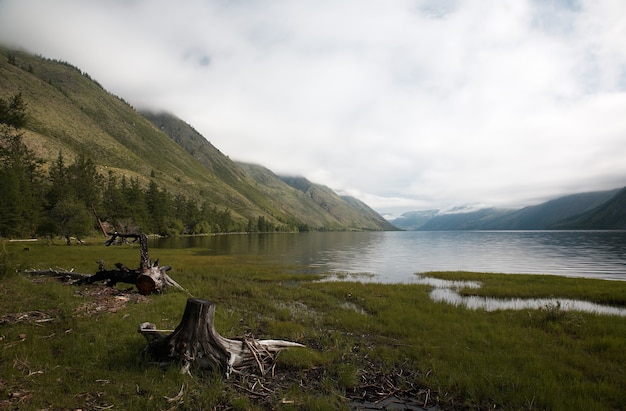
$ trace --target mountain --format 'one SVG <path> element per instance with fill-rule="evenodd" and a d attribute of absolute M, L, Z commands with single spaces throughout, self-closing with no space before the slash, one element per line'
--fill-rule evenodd
<path fill-rule="evenodd" d="M 398 231 L 398 228 L 393 225 L 365 203 L 362 201 L 352 196 L 344 196 L 346 195 L 340 197 L 349 204 L 353 206 L 352 207 L 361 211 L 363 215 L 369 215 L 371 219 L 377 220 L 384 229 L 386 231 Z"/>
<path fill-rule="evenodd" d="M 626 188 L 619 190 L 619 191 L 607 201 L 590 210 L 578 215 L 562 220 L 548 228 L 561 229 L 626 229 Z"/>
<path fill-rule="evenodd" d="M 262 166 L 246 163 L 237 163 L 259 184 L 267 198 L 272 198 L 272 206 L 279 209 L 292 216 L 299 216 L 307 213 L 310 223 L 318 227 L 325 227 L 329 229 L 334 229 L 338 227 L 358 227 L 362 230 L 380 229 L 387 230 L 398 230 L 364 203 L 352 197 L 339 196 L 332 190 L 325 186 L 313 183 L 303 177 L 278 176 L 268 169 Z"/>
<path fill-rule="evenodd" d="M 400 216 L 393 220 L 392 219 L 392 224 L 397 227 L 406 230 L 414 231 L 418 230 L 425 224 L 432 219 L 438 214 L 439 210 L 424 210 L 422 211 L 413 211 L 404 213 Z"/>
<path fill-rule="evenodd" d="M 475 211 L 441 214 L 436 215 L 421 226 L 419 230 L 426 231 L 451 230 L 477 230 L 509 212 L 508 210 L 497 209 L 493 208 L 486 208 Z"/>
<path fill-rule="evenodd" d="M 347 199 L 337 194 L 331 189 L 325 186 L 313 183 L 302 177 L 279 177 L 270 170 L 262 166 L 232 161 L 223 154 L 187 123 L 169 113 L 157 113 L 142 111 L 143 115 L 208 169 L 229 185 L 244 195 L 247 200 L 261 208 L 266 214 L 275 218 L 280 222 L 293 224 L 303 229 L 346 230 L 396 230 L 393 226 L 369 207 L 355 199 Z M 289 183 L 298 180 L 300 184 Z"/>
<path fill-rule="evenodd" d="M 272 186 L 265 186 L 252 171 L 253 167 L 236 163 L 222 153 L 187 123 L 169 114 L 141 113 L 122 99 L 108 92 L 88 75 L 70 64 L 0 47 L 0 97 L 5 98 L 21 93 L 26 105 L 28 120 L 24 129 L 23 140 L 31 150 L 45 161 L 44 172 L 61 154 L 69 163 L 79 156 L 91 158 L 101 175 L 112 174 L 136 179 L 145 187 L 152 181 L 171 193 L 206 202 L 220 209 L 228 209 L 234 219 L 244 222 L 262 217 L 275 224 L 283 224 L 310 229 L 355 230 L 384 230 L 392 228 L 384 219 L 370 209 L 346 200 L 326 187 L 310 183 L 310 189 L 305 193 L 282 182 L 282 191 Z M 273 184 L 279 179 L 269 180 Z M 299 207 L 288 207 L 292 203 Z"/>
<path fill-rule="evenodd" d="M 612 198 L 616 194 L 618 190 L 584 193 L 570 195 L 551 200 L 538 205 L 526 207 L 514 212 L 505 215 L 484 226 L 483 229 L 513 230 L 527 230 L 546 229 L 551 227 L 563 220 L 586 212 L 604 203 Z"/>
<path fill-rule="evenodd" d="M 488 208 L 470 212 L 443 213 L 436 210 L 430 210 L 423 212 L 409 212 L 391 221 L 393 225 L 402 229 L 417 230 L 537 230 L 546 229 L 626 229 L 626 189 L 612 190 L 569 195 L 548 201 L 538 205 L 525 207 L 518 210 L 512 210 Z"/>

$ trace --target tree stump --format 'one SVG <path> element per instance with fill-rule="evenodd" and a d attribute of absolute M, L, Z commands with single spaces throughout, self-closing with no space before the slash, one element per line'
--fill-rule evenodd
<path fill-rule="evenodd" d="M 215 303 L 196 298 L 189 298 L 187 302 L 181 322 L 171 334 L 165 335 L 157 329 L 153 323 L 141 323 L 138 330 L 149 342 L 142 352 L 142 358 L 165 365 L 175 362 L 180 363 L 186 373 L 190 368 L 215 370 L 228 377 L 232 372 L 253 374 L 257 370 L 263 376 L 274 366 L 277 353 L 284 349 L 291 347 L 305 347 L 298 343 L 280 340 L 230 339 L 222 337 L 214 327 Z"/>

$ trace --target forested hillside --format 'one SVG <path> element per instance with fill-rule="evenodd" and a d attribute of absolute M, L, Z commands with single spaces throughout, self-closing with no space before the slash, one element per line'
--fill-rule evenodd
<path fill-rule="evenodd" d="M 363 230 L 379 230 L 388 228 L 378 215 L 365 215 L 358 219 L 344 218 L 330 227 L 319 223 L 318 210 L 296 214 L 272 205 L 274 201 L 259 183 L 189 126 L 179 132 L 164 125 L 158 128 L 122 99 L 110 94 L 87 74 L 67 63 L 46 59 L 23 52 L 0 48 L 0 96 L 2 107 L 0 149 L 2 196 L 0 207 L 0 236 L 64 235 L 80 236 L 100 228 L 95 222 L 97 216 L 107 228 L 142 231 L 165 234 L 243 231 L 290 231 L 306 229 Z M 343 210 L 351 214 L 363 214 L 361 209 L 349 206 Z M 174 117 L 172 124 L 185 124 Z"/>
<path fill-rule="evenodd" d="M 343 230 L 348 229 L 371 230 L 398 230 L 368 206 L 356 199 L 339 195 L 329 188 L 309 181 L 303 177 L 289 177 L 279 176 L 263 166 L 233 161 L 222 153 L 188 124 L 174 116 L 166 113 L 154 113 L 145 111 L 141 113 L 203 165 L 236 190 L 279 221 L 294 225 L 301 230 Z M 302 187 L 290 185 L 289 181 L 295 179 L 304 182 Z"/>

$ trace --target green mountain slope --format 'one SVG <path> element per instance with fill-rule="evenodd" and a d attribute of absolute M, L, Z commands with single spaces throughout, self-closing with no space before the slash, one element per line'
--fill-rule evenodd
<path fill-rule="evenodd" d="M 232 161 L 215 147 L 187 123 L 169 113 L 142 112 L 155 126 L 167 134 L 204 166 L 240 193 L 252 204 L 263 211 L 265 217 L 270 217 L 279 222 L 311 229 L 352 230 L 391 230 L 396 229 L 373 210 L 357 200 L 349 201 L 343 198 L 327 187 L 312 183 L 301 177 L 294 178 L 305 181 L 306 190 L 301 190 L 286 183 L 283 178 L 276 175 L 270 170 L 261 166 Z"/>
<path fill-rule="evenodd" d="M 559 222 L 550 227 L 557 229 L 617 229 L 621 230 L 626 229 L 626 188 L 620 190 L 607 201 L 588 211 L 578 215 Z"/>
<path fill-rule="evenodd" d="M 0 97 L 5 98 L 21 93 L 27 105 L 28 120 L 24 132 L 24 142 L 40 157 L 46 161 L 45 168 L 61 154 L 70 162 L 80 154 L 94 160 L 101 175 L 111 173 L 139 179 L 146 186 L 151 180 L 172 193 L 203 201 L 207 200 L 218 208 L 230 210 L 234 218 L 243 221 L 264 217 L 269 221 L 319 229 L 361 229 L 382 230 L 387 228 L 378 215 L 373 216 L 357 207 L 334 208 L 335 216 L 311 200 L 296 211 L 279 207 L 272 195 L 280 195 L 275 191 L 264 187 L 242 167 L 220 152 L 190 126 L 174 116 L 141 114 L 123 100 L 109 93 L 85 73 L 67 63 L 49 60 L 23 52 L 0 48 Z M 330 190 L 334 199 L 341 198 Z"/>
<path fill-rule="evenodd" d="M 284 177 L 278 176 L 268 169 L 259 165 L 239 163 L 241 167 L 245 169 L 247 173 L 255 179 L 268 197 L 273 199 L 272 206 L 276 207 L 293 216 L 308 215 L 307 224 L 313 227 L 325 227 L 331 229 L 344 226 L 354 230 L 397 230 L 389 223 L 385 219 L 363 203 L 351 197 L 343 197 L 338 195 L 328 187 L 312 183 L 303 177 Z"/>
<path fill-rule="evenodd" d="M 607 201 L 614 196 L 617 190 L 594 192 L 569 195 L 545 202 L 538 205 L 526 207 L 506 215 L 498 219 L 483 227 L 483 229 L 518 230 L 526 230 L 545 229 L 554 225 L 563 220 L 588 211 Z"/>
<path fill-rule="evenodd" d="M 358 199 L 354 197 L 350 196 L 341 196 L 341 198 L 354 208 L 361 210 L 364 215 L 369 215 L 371 219 L 377 220 L 383 228 L 387 231 L 397 231 L 400 229 L 394 226 L 387 220 L 381 216 L 374 210 L 365 203 Z"/>
<path fill-rule="evenodd" d="M 4 97 L 20 92 L 27 104 L 28 121 L 25 130 L 25 141 L 38 155 L 49 162 L 56 158 L 60 152 L 69 160 L 80 154 L 87 156 L 97 163 L 101 172 L 111 171 L 140 179 L 144 184 L 152 177 L 158 184 L 176 193 L 180 192 L 189 196 L 197 196 L 211 192 L 216 194 L 219 202 L 231 207 L 231 198 L 237 194 L 193 159 L 190 155 L 142 116 L 124 101 L 108 93 L 86 75 L 70 65 L 14 52 L 15 64 L 8 64 L 6 59 L 0 59 L 0 89 Z"/>

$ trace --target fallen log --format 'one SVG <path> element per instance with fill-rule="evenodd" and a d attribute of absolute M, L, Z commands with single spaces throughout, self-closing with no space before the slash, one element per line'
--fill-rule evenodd
<path fill-rule="evenodd" d="M 286 348 L 305 347 L 298 343 L 279 340 L 257 340 L 252 338 L 230 339 L 221 336 L 214 327 L 215 303 L 196 298 L 189 298 L 187 302 L 181 322 L 171 334 L 165 335 L 163 330 L 157 330 L 155 324 L 145 322 L 139 325 L 138 331 L 147 339 L 148 343 L 142 352 L 142 359 L 164 365 L 168 365 L 174 362 L 181 364 L 183 372 L 187 372 L 191 369 L 206 369 L 215 370 L 223 374 L 227 377 L 232 373 L 253 374 L 258 371 L 261 375 L 265 375 L 274 367 L 277 353 Z"/>
<path fill-rule="evenodd" d="M 99 269 L 96 274 L 80 280 L 78 284 L 90 284 L 96 282 L 101 281 L 108 285 L 113 286 L 119 282 L 134 284 L 142 295 L 148 295 L 152 293 L 160 293 L 168 286 L 174 287 L 186 292 L 187 291 L 167 275 L 167 271 L 171 270 L 171 266 L 158 266 L 159 260 L 158 259 L 152 264 L 149 258 L 147 237 L 144 233 L 138 234 L 121 234 L 116 232 L 110 234 L 111 238 L 105 242 L 106 247 L 115 243 L 120 239 L 132 238 L 140 243 L 140 264 L 139 268 L 133 270 L 126 267 L 120 263 L 115 263 L 117 270 L 105 270 L 103 262 L 99 262 Z"/>

